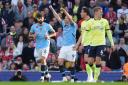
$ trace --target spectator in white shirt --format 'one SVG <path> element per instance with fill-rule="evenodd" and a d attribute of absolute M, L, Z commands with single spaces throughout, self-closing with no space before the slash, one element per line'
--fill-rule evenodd
<path fill-rule="evenodd" d="M 23 37 L 24 36 L 20 35 L 17 43 L 16 48 L 14 52 L 14 56 L 16 57 L 22 54 L 23 47 L 24 47 Z"/>
<path fill-rule="evenodd" d="M 118 9 L 117 12 L 117 16 L 119 19 L 121 15 L 126 15 L 128 18 L 128 11 L 127 4 L 123 3 L 121 9 Z"/>
<path fill-rule="evenodd" d="M 19 0 L 12 0 L 11 3 L 11 5 L 16 6 Z M 22 1 L 23 4 L 24 2 L 24 0 L 20 0 Z"/>

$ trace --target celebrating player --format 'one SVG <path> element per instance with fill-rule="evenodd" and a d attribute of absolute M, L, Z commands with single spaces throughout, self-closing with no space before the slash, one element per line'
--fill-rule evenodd
<path fill-rule="evenodd" d="M 39 13 L 38 13 L 36 18 L 38 22 L 32 25 L 29 35 L 30 37 L 34 37 L 36 39 L 36 43 L 35 50 L 34 54 L 37 61 L 37 63 L 41 63 L 41 72 L 42 72 L 41 76 L 41 80 L 44 81 L 46 79 L 48 82 L 49 80 L 50 74 L 48 73 L 48 69 L 46 61 L 47 56 L 48 56 L 50 44 L 50 37 L 52 37 L 56 35 L 56 34 L 51 25 L 44 22 L 42 21 L 44 21 L 44 17 Z M 51 34 L 49 34 L 49 31 L 53 33 Z"/>
<path fill-rule="evenodd" d="M 61 8 L 63 9 L 61 9 L 65 14 L 66 15 L 64 20 L 63 21 L 55 11 L 52 6 L 49 6 L 49 7 L 53 13 L 54 15 L 62 26 L 63 30 L 63 45 L 60 51 L 60 53 L 58 59 L 59 66 L 60 72 L 61 72 L 63 77 L 63 81 L 66 81 L 67 79 L 65 72 L 64 60 L 65 61 L 71 62 L 69 63 L 71 64 L 70 68 L 71 72 L 70 70 L 71 74 L 71 80 L 75 81 L 73 80 L 77 79 L 75 77 L 75 69 L 74 65 L 76 58 L 76 51 L 73 50 L 73 48 L 76 42 L 76 31 L 77 27 L 76 23 L 72 20 L 72 18 L 65 9 Z"/>

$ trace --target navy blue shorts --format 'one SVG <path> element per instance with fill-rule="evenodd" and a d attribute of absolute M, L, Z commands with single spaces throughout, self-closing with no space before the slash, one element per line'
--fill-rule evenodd
<path fill-rule="evenodd" d="M 84 46 L 84 54 L 88 54 L 89 56 L 90 49 L 90 45 L 86 46 Z"/>
<path fill-rule="evenodd" d="M 101 57 L 101 58 L 105 56 L 104 54 L 106 46 L 105 45 L 102 45 L 98 46 L 90 46 L 89 57 L 94 57 L 95 59 L 96 56 Z"/>

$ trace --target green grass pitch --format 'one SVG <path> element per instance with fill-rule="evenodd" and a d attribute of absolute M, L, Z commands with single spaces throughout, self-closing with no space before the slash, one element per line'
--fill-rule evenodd
<path fill-rule="evenodd" d="M 0 85 L 128 85 L 128 81 L 127 83 L 125 82 L 111 82 L 97 83 L 67 83 L 69 82 L 63 83 L 62 82 L 56 83 L 49 83 L 35 82 L 0 82 Z"/>

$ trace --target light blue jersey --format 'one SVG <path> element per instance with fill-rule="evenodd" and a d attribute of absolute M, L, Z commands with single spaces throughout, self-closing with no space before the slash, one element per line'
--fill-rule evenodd
<path fill-rule="evenodd" d="M 45 48 L 50 46 L 50 39 L 45 39 L 45 35 L 48 35 L 48 32 L 54 32 L 54 31 L 51 25 L 44 22 L 42 25 L 40 25 L 37 23 L 38 24 L 33 24 L 31 28 L 30 32 L 36 34 L 36 48 Z"/>
<path fill-rule="evenodd" d="M 67 46 L 72 45 L 76 43 L 76 33 L 77 27 L 76 23 L 72 23 L 68 25 L 67 26 L 63 20 L 61 23 L 62 24 L 63 32 L 63 46 Z"/>

